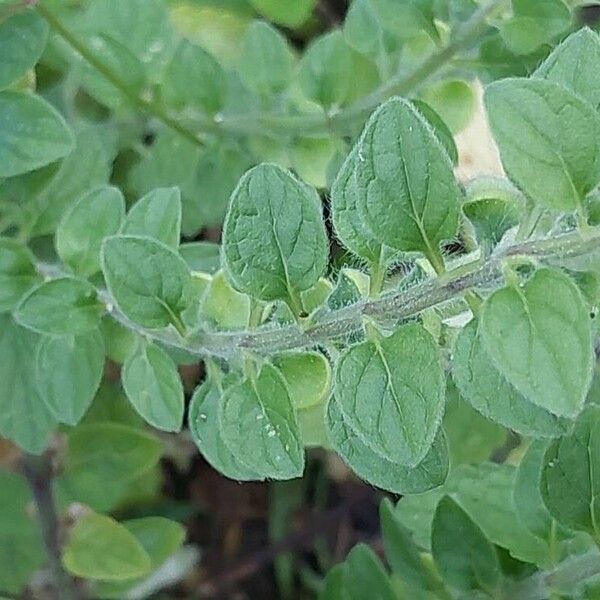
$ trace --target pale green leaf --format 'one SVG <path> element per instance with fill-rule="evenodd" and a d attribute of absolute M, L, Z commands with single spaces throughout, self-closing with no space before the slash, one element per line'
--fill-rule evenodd
<path fill-rule="evenodd" d="M 490 593 L 497 592 L 501 577 L 499 560 L 494 547 L 477 524 L 469 516 L 450 496 L 444 495 L 439 502 L 433 519 L 431 544 L 433 558 L 444 580 L 453 588 L 464 591 L 480 589 Z"/>
<path fill-rule="evenodd" d="M 202 272 L 213 275 L 220 269 L 221 263 L 221 249 L 219 244 L 205 241 L 184 243 L 180 245 L 179 250 L 180 254 L 187 264 L 192 272 Z"/>
<path fill-rule="evenodd" d="M 255 380 L 246 380 L 225 390 L 219 409 L 219 424 L 224 441 L 237 460 L 260 476 L 275 479 L 290 479 L 301 475 L 304 468 L 304 456 L 295 411 L 289 396 L 284 379 L 273 366 L 266 364 L 261 369 Z"/>
<path fill-rule="evenodd" d="M 136 202 L 128 212 L 121 230 L 121 234 L 128 235 L 147 236 L 162 242 L 166 245 L 175 249 L 178 249 L 181 232 L 182 209 L 181 202 L 181 195 L 178 188 L 158 188 L 145 195 Z"/>
<path fill-rule="evenodd" d="M 65 212 L 57 230 L 55 240 L 57 252 L 61 259 L 77 272 L 85 276 L 93 275 L 100 270 L 100 250 L 103 239 L 118 232 L 125 215 L 125 205 L 123 196 L 117 188 L 110 186 L 104 186 L 87 193 L 77 201 Z"/>
<path fill-rule="evenodd" d="M 233 480 L 242 481 L 261 480 L 260 476 L 242 464 L 229 449 L 223 440 L 218 419 L 218 410 L 223 394 L 216 383 L 209 380 L 200 385 L 195 391 L 191 399 L 188 416 L 188 423 L 193 440 L 204 457 L 211 465 L 223 475 Z"/>
<path fill-rule="evenodd" d="M 34 376 L 35 370 L 34 358 L 39 336 L 29 330 L 17 325 L 9 315 L 0 315 L 0 398 L 0 435 L 12 441 L 29 452 L 40 453 L 46 448 L 50 432 L 55 429 L 56 423 L 38 391 Z"/>
<path fill-rule="evenodd" d="M 250 170 L 240 181 L 232 196 L 223 231 L 223 256 L 228 273 L 235 287 L 241 291 L 264 300 L 283 299 L 298 308 L 298 294 L 316 283 L 324 270 L 327 262 L 328 243 L 321 211 L 320 200 L 315 190 L 299 181 L 288 172 L 270 164 L 263 164 Z"/>
<path fill-rule="evenodd" d="M 421 251 L 429 257 L 439 254 L 440 241 L 452 239 L 457 230 L 460 193 L 454 176 L 450 159 L 430 126 L 409 102 L 396 97 L 382 105 L 369 120 L 357 147 L 356 179 L 358 211 L 363 225 L 380 242 L 401 251 Z"/>
<path fill-rule="evenodd" d="M 450 79 L 434 83 L 424 89 L 422 93 L 423 99 L 437 112 L 453 133 L 457 133 L 466 127 L 469 123 L 475 112 L 476 104 L 476 99 L 471 85 L 466 81 L 458 79 Z"/>
<path fill-rule="evenodd" d="M 574 282 L 566 274 L 548 269 L 539 269 L 523 287 L 507 287 L 494 292 L 486 301 L 483 308 L 481 326 L 483 346 L 502 375 L 532 403 L 560 416 L 574 418 L 582 408 L 592 379 L 594 359 L 592 344 L 592 333 L 589 313 L 581 294 Z"/>
<path fill-rule="evenodd" d="M 44 19 L 33 10 L 25 10 L 9 17 L 0 23 L 0 47 L 2 51 L 0 58 L 0 89 L 7 87 L 33 67 L 39 59 L 45 47 L 48 31 L 48 26 Z"/>
<path fill-rule="evenodd" d="M 87 579 L 98 580 L 120 581 L 143 576 L 151 571 L 151 561 L 148 554 L 133 534 L 123 526 L 108 516 L 92 513 L 83 517 L 75 523 L 69 534 L 69 538 L 63 552 L 62 560 L 65 567 L 71 574 Z"/>
<path fill-rule="evenodd" d="M 39 394 L 57 420 L 63 423 L 74 426 L 81 420 L 94 399 L 103 375 L 105 359 L 103 337 L 97 329 L 78 335 L 44 336 L 40 341 L 35 358 L 36 367 L 35 376 Z"/>
<path fill-rule="evenodd" d="M 471 321 L 460 333 L 456 341 L 452 364 L 453 378 L 463 398 L 484 416 L 495 422 L 525 435 L 545 438 L 556 437 L 567 431 L 571 424 L 569 420 L 555 416 L 547 410 L 532 403 L 519 392 L 498 370 L 483 346 L 477 321 Z"/>
<path fill-rule="evenodd" d="M 310 16 L 317 0 L 250 0 L 250 4 L 261 14 L 265 17 L 283 26 L 294 28 L 298 27 L 304 23 Z"/>
<path fill-rule="evenodd" d="M 329 440 L 332 446 L 350 468 L 360 477 L 370 484 L 397 494 L 418 494 L 437 487 L 443 484 L 448 473 L 449 463 L 447 443 L 442 430 L 440 429 L 434 442 L 422 462 L 412 468 L 386 459 L 369 448 L 345 420 L 336 399 L 332 395 L 327 406 L 326 420 Z"/>
<path fill-rule="evenodd" d="M 586 102 L 560 84 L 540 79 L 506 79 L 487 86 L 485 97 L 485 103 L 492 131 L 499 148 L 504 169 L 517 186 L 542 207 L 559 210 L 573 210 L 581 204 L 586 194 L 600 182 L 600 115 Z"/>
<path fill-rule="evenodd" d="M 32 94 L 4 90 L 0 95 L 0 152 L 0 177 L 10 177 L 34 170 L 53 162 L 69 154 L 74 146 L 73 136 L 63 118 L 53 107 L 40 97 Z"/>
<path fill-rule="evenodd" d="M 122 373 L 123 388 L 129 400 L 141 416 L 152 426 L 164 431 L 179 431 L 182 425 L 184 406 L 184 395 L 182 383 L 175 364 L 169 356 L 160 348 L 153 344 L 149 343 L 143 345 L 124 362 Z"/>
<path fill-rule="evenodd" d="M 187 307 L 191 288 L 191 274 L 184 260 L 170 248 L 162 243 L 147 237 L 118 235 L 106 238 L 102 244 L 101 258 L 102 270 L 109 290 L 121 310 L 133 321 L 145 327 L 160 328 L 179 323 L 181 312 Z"/>
<path fill-rule="evenodd" d="M 351 550 L 346 559 L 344 573 L 345 587 L 349 592 L 350 600 L 361 600 L 368 597 L 379 600 L 396 600 L 397 596 L 392 586 L 390 579 L 378 557 L 370 547 L 365 544 L 358 544 Z"/>
<path fill-rule="evenodd" d="M 247 327 L 250 316 L 251 298 L 233 289 L 227 280 L 223 271 L 218 271 L 212 278 L 203 296 L 200 311 L 201 317 L 213 326 L 223 330 L 242 330 Z"/>
<path fill-rule="evenodd" d="M 15 311 L 15 318 L 21 324 L 37 332 L 51 335 L 70 334 L 80 334 L 94 329 L 99 326 L 104 306 L 99 302 L 95 288 L 88 281 L 64 277 L 45 282 L 32 289 L 21 301 Z"/>
<path fill-rule="evenodd" d="M 0 237 L 0 312 L 10 311 L 18 304 L 20 299 L 40 280 L 33 265 L 34 258 L 27 247 L 13 239 Z"/>
<path fill-rule="evenodd" d="M 335 371 L 335 394 L 346 421 L 359 436 L 364 444 L 389 461 L 413 467 L 423 460 L 431 447 L 443 415 L 445 395 L 445 379 L 441 363 L 439 348 L 431 336 L 420 324 L 413 323 L 401 327 L 393 334 L 377 343 L 368 341 L 350 348 L 339 359 Z"/>

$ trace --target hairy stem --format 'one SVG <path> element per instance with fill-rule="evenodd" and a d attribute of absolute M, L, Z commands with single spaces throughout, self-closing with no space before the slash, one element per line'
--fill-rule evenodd
<path fill-rule="evenodd" d="M 508 0 L 489 0 L 450 35 L 449 41 L 431 54 L 410 72 L 400 72 L 386 81 L 375 90 L 352 105 L 333 114 L 289 115 L 265 114 L 239 115 L 222 115 L 200 118 L 198 127 L 205 133 L 224 133 L 236 136 L 257 134 L 264 135 L 328 135 L 332 129 L 346 132 L 353 125 L 364 120 L 384 100 L 394 95 L 409 93 L 417 88 L 447 64 L 457 53 L 473 44 L 485 29 L 487 16 Z M 48 22 L 52 29 L 84 59 L 138 107 L 197 145 L 204 145 L 199 136 L 172 117 L 160 106 L 143 98 L 122 78 L 94 54 L 92 50 L 68 29 L 53 11 L 41 2 L 36 8 Z"/>
<path fill-rule="evenodd" d="M 417 315 L 425 310 L 463 297 L 466 292 L 473 289 L 490 289 L 503 279 L 502 267 L 506 259 L 518 257 L 530 260 L 558 260 L 589 254 L 600 250 L 600 227 L 589 228 L 585 235 L 577 231 L 550 238 L 518 243 L 503 248 L 494 254 L 485 262 L 478 260 L 427 280 L 407 290 L 391 290 L 376 298 L 369 298 L 339 309 L 321 313 L 307 326 L 290 325 L 281 327 L 268 324 L 251 331 L 217 332 L 195 332 L 184 338 L 173 329 L 148 330 L 133 322 L 117 308 L 115 301 L 105 289 L 97 289 L 99 299 L 107 305 L 108 314 L 124 326 L 145 337 L 199 356 L 214 356 L 226 359 L 235 357 L 245 350 L 266 356 L 289 350 L 297 350 L 324 344 L 361 329 L 364 316 L 376 319 L 404 319 Z M 57 266 L 38 262 L 37 270 L 47 278 L 65 277 L 65 273 Z"/>
<path fill-rule="evenodd" d="M 22 460 L 21 471 L 26 479 L 32 492 L 43 541 L 51 574 L 53 579 L 53 599 L 58 600 L 81 600 L 82 596 L 71 576 L 63 568 L 61 560 L 61 528 L 57 512 L 52 483 L 53 476 L 52 451 L 47 451 L 40 456 L 26 454 Z"/>

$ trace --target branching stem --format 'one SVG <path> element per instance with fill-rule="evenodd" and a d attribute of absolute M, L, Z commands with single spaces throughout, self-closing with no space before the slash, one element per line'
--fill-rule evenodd
<path fill-rule="evenodd" d="M 463 265 L 438 277 L 433 277 L 407 290 L 391 290 L 376 298 L 369 298 L 348 306 L 320 314 L 310 325 L 302 327 L 297 325 L 277 326 L 268 324 L 251 331 L 219 332 L 195 332 L 184 338 L 173 329 L 148 330 L 133 322 L 117 308 L 115 301 L 105 289 L 98 289 L 99 299 L 107 306 L 109 314 L 122 325 L 145 337 L 178 349 L 200 356 L 212 356 L 228 359 L 236 357 L 243 351 L 249 351 L 265 357 L 289 350 L 298 350 L 324 344 L 361 329 L 364 317 L 386 320 L 391 318 L 404 319 L 417 315 L 423 311 L 463 297 L 466 292 L 475 289 L 489 289 L 503 279 L 503 264 L 514 256 L 529 260 L 554 261 L 590 254 L 600 250 L 600 227 L 588 228 L 585 235 L 577 231 L 550 238 L 517 243 L 500 249 L 486 261 L 476 260 L 470 265 Z M 64 273 L 58 266 L 40 262 L 37 266 L 39 272 L 47 278 L 65 277 Z"/>

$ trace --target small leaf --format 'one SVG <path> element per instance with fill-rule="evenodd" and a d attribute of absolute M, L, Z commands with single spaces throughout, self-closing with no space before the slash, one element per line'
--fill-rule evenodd
<path fill-rule="evenodd" d="M 493 421 L 527 436 L 532 436 L 546 438 L 557 437 L 567 431 L 571 424 L 569 420 L 555 416 L 547 410 L 530 402 L 500 373 L 482 344 L 480 332 L 477 321 L 472 321 L 463 328 L 456 341 L 452 364 L 453 378 L 463 398 L 480 413 Z"/>
<path fill-rule="evenodd" d="M 151 571 L 151 561 L 148 554 L 134 536 L 125 527 L 109 517 L 100 514 L 92 513 L 80 519 L 73 527 L 63 553 L 63 563 L 66 569 L 73 575 L 87 579 L 98 580 L 120 581 L 143 576 Z"/>
<path fill-rule="evenodd" d="M 52 413 L 60 422 L 73 426 L 81 420 L 94 399 L 103 375 L 105 359 L 103 337 L 97 329 L 78 335 L 44 336 L 37 349 L 35 377 L 39 393 Z"/>
<path fill-rule="evenodd" d="M 294 57 L 288 45 L 285 37 L 269 24 L 262 21 L 252 21 L 246 29 L 242 44 L 242 53 L 240 57 L 239 72 L 241 79 L 249 89 L 258 94 L 270 98 L 284 91 L 289 84 L 291 79 L 294 65 Z"/>
<path fill-rule="evenodd" d="M 125 215 L 125 205 L 123 196 L 117 188 L 109 186 L 104 186 L 85 194 L 66 211 L 56 233 L 56 246 L 57 252 L 61 259 L 77 272 L 85 276 L 93 275 L 100 270 L 100 250 L 103 239 L 118 232 Z"/>
<path fill-rule="evenodd" d="M 376 239 L 390 247 L 403 251 L 421 251 L 428 257 L 439 254 L 439 242 L 453 238 L 457 230 L 460 192 L 455 180 L 450 159 L 432 129 L 410 103 L 399 98 L 393 98 L 381 106 L 370 118 L 358 143 L 356 170 L 356 180 L 358 196 L 357 205 L 363 225 Z"/>
<path fill-rule="evenodd" d="M 163 350 L 154 344 L 149 343 L 141 346 L 138 351 L 129 357 L 123 366 L 122 375 L 123 388 L 129 400 L 141 416 L 152 426 L 164 431 L 179 431 L 182 425 L 184 406 L 184 396 L 183 387 L 175 364 Z"/>
<path fill-rule="evenodd" d="M 329 393 L 331 381 L 331 368 L 327 359 L 321 354 L 317 352 L 291 352 L 274 357 L 273 363 L 279 370 L 286 381 L 291 401 L 297 410 L 309 408 L 322 403 Z"/>
<path fill-rule="evenodd" d="M 296 179 L 290 173 L 270 164 L 262 164 L 248 171 L 242 178 L 232 196 L 223 231 L 223 256 L 228 273 L 234 285 L 238 290 L 263 300 L 285 299 L 299 310 L 298 294 L 316 284 L 327 263 L 328 243 L 321 211 L 320 200 L 315 190 Z"/>
<path fill-rule="evenodd" d="M 303 24 L 310 16 L 317 0 L 250 0 L 250 4 L 261 14 L 268 19 L 286 27 L 295 28 Z"/>
<path fill-rule="evenodd" d="M 0 313 L 13 310 L 21 299 L 39 280 L 33 263 L 34 258 L 27 247 L 10 238 L 0 238 Z"/>
<path fill-rule="evenodd" d="M 344 572 L 345 586 L 353 600 L 360 600 L 368 597 L 379 600 L 395 600 L 397 596 L 393 589 L 389 578 L 380 560 L 370 547 L 364 544 L 358 544 L 351 550 L 346 559 Z"/>
<path fill-rule="evenodd" d="M 225 72 L 218 62 L 203 48 L 183 39 L 179 43 L 170 62 L 165 71 L 163 93 L 167 102 L 176 106 L 192 105 L 210 114 L 216 113 L 223 107 L 227 89 L 227 82 Z"/>
<path fill-rule="evenodd" d="M 69 154 L 74 146 L 73 136 L 61 115 L 49 104 L 39 96 L 13 91 L 2 91 L 0 95 L 0 112 L 2 119 L 0 126 L 0 177 L 10 177 L 40 168 Z"/>
<path fill-rule="evenodd" d="M 0 315 L 0 398 L 0 435 L 12 441 L 29 452 L 40 453 L 47 447 L 49 434 L 55 429 L 57 423 L 39 394 L 34 376 L 35 370 L 34 358 L 39 336 L 29 330 L 17 325 L 10 315 Z"/>
<path fill-rule="evenodd" d="M 177 522 L 161 517 L 147 517 L 129 520 L 121 523 L 137 540 L 148 554 L 151 560 L 151 565 L 153 570 L 157 568 L 165 562 L 165 560 L 175 553 L 182 545 L 186 535 L 185 529 Z"/>
<path fill-rule="evenodd" d="M 101 258 L 102 270 L 109 290 L 121 310 L 133 321 L 145 327 L 160 328 L 179 323 L 181 312 L 187 307 L 191 286 L 191 277 L 189 269 L 181 257 L 166 245 L 147 237 L 118 235 L 106 238 L 102 244 Z"/>
<path fill-rule="evenodd" d="M 17 13 L 7 18 L 0 23 L 0 45 L 2 52 L 0 59 L 0 90 L 7 87 L 34 66 L 42 54 L 47 40 L 48 28 L 47 22 L 32 9 Z"/>
<path fill-rule="evenodd" d="M 179 248 L 180 254 L 187 264 L 192 272 L 202 272 L 213 275 L 221 268 L 221 250 L 220 245 L 211 242 L 202 241 L 198 242 L 182 243 Z"/>
<path fill-rule="evenodd" d="M 433 519 L 431 547 L 434 560 L 444 580 L 452 587 L 462 591 L 481 589 L 491 594 L 498 589 L 501 577 L 500 566 L 495 548 L 480 528 L 459 505 L 450 496 L 444 495 L 438 505 Z"/>
<path fill-rule="evenodd" d="M 430 334 L 420 325 L 415 323 L 400 327 L 396 332 L 379 343 L 367 342 L 350 347 L 340 358 L 335 368 L 335 394 L 347 422 L 360 437 L 364 444 L 383 457 L 393 462 L 413 467 L 423 460 L 431 447 L 443 415 L 445 392 L 445 379 L 441 363 L 439 349 Z"/>
<path fill-rule="evenodd" d="M 579 417 L 572 432 L 553 442 L 545 452 L 541 481 L 541 492 L 543 500 L 550 513 L 562 525 L 580 531 L 586 531 L 598 541 L 600 537 L 600 512 L 596 500 L 600 493 L 600 479 L 596 471 L 600 462 L 600 407 L 590 405 Z"/>
<path fill-rule="evenodd" d="M 22 299 L 15 312 L 15 318 L 21 324 L 37 332 L 53 335 L 85 333 L 98 327 L 104 307 L 98 300 L 95 288 L 87 281 L 67 277 L 44 282 L 33 289 Z"/>
<path fill-rule="evenodd" d="M 181 195 L 178 188 L 157 188 L 139 199 L 128 212 L 121 231 L 125 235 L 149 236 L 176 250 L 179 246 L 182 214 Z"/>
<path fill-rule="evenodd" d="M 353 51 L 346 42 L 341 31 L 335 30 L 315 39 L 305 51 L 299 64 L 299 82 L 302 89 L 309 98 L 325 107 L 343 104 L 349 95 L 351 90 L 353 65 Z"/>
<path fill-rule="evenodd" d="M 557 210 L 573 210 L 581 204 L 586 194 L 600 182 L 600 116 L 589 104 L 559 84 L 539 79 L 506 79 L 487 86 L 485 97 L 485 103 L 492 131 L 499 148 L 504 169 L 512 180 L 537 204 L 545 208 Z"/>
<path fill-rule="evenodd" d="M 591 325 L 588 312 L 580 292 L 574 282 L 566 274 L 548 269 L 539 269 L 523 287 L 507 287 L 493 293 L 485 302 L 482 314 L 481 331 L 484 348 L 506 379 L 532 403 L 560 416 L 574 418 L 583 406 L 592 378 L 594 358 L 593 354 Z"/>
<path fill-rule="evenodd" d="M 472 87 L 467 81 L 456 79 L 449 79 L 432 84 L 425 88 L 422 94 L 424 99 L 440 116 L 453 133 L 457 133 L 466 127 L 469 123 L 475 111 L 476 103 L 475 96 Z"/>
<path fill-rule="evenodd" d="M 202 298 L 200 313 L 201 317 L 211 325 L 223 330 L 242 330 L 248 327 L 251 305 L 250 297 L 233 289 L 227 280 L 223 272 L 219 271 L 212 278 Z"/>
<path fill-rule="evenodd" d="M 189 408 L 188 421 L 191 435 L 199 450 L 212 467 L 225 476 L 233 480 L 244 481 L 261 480 L 260 476 L 243 465 L 228 448 L 223 440 L 218 420 L 218 408 L 223 394 L 215 382 L 207 380 L 196 389 L 192 397 Z"/>
<path fill-rule="evenodd" d="M 443 484 L 448 473 L 449 461 L 447 443 L 442 429 L 440 429 L 429 451 L 423 460 L 413 468 L 387 460 L 366 446 L 359 435 L 347 423 L 336 399 L 332 395 L 327 406 L 326 421 L 329 440 L 332 446 L 350 468 L 360 477 L 372 485 L 397 494 L 418 494 L 437 487 Z"/>
<path fill-rule="evenodd" d="M 290 479 L 301 475 L 304 468 L 304 456 L 296 416 L 283 378 L 273 366 L 267 364 L 262 367 L 255 381 L 246 380 L 225 390 L 219 411 L 219 422 L 224 441 L 236 458 L 247 467 L 261 476 L 276 479 Z"/>
<path fill-rule="evenodd" d="M 600 74 L 597 67 L 600 61 L 600 38 L 596 32 L 586 27 L 568 36 L 561 44 L 557 45 L 549 56 L 538 68 L 533 75 L 562 85 L 590 103 L 596 110 L 600 105 Z"/>

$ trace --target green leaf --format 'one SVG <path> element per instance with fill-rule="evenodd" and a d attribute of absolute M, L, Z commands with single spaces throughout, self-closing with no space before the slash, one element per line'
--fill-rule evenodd
<path fill-rule="evenodd" d="M 331 204 L 332 218 L 336 234 L 345 247 L 358 256 L 372 263 L 378 263 L 382 252 L 382 244 L 366 228 L 358 211 L 359 192 L 355 175 L 357 170 L 359 149 L 356 145 L 344 162 L 331 188 Z"/>
<path fill-rule="evenodd" d="M 543 207 L 558 210 L 573 210 L 581 204 L 586 194 L 594 188 L 600 180 L 600 115 L 586 102 L 559 84 L 539 79 L 507 79 L 487 86 L 485 97 L 485 103 L 492 131 L 499 148 L 503 166 L 509 177 L 537 204 Z"/>
<path fill-rule="evenodd" d="M 181 195 L 178 188 L 158 188 L 148 193 L 138 200 L 128 212 L 121 231 L 123 235 L 149 236 L 176 250 L 178 248 L 181 232 L 182 209 L 181 202 Z"/>
<path fill-rule="evenodd" d="M 88 424 L 82 424 L 68 433 L 68 453 L 64 471 L 58 479 L 58 486 L 61 496 L 67 503 L 78 502 L 89 505 L 95 510 L 103 512 L 111 509 L 127 490 L 128 485 L 157 465 L 162 451 L 162 444 L 157 438 L 139 429 L 119 423 L 100 422 Z"/>
<path fill-rule="evenodd" d="M 360 600 L 368 597 L 379 600 L 393 600 L 397 598 L 389 578 L 380 560 L 370 547 L 362 543 L 357 545 L 351 550 L 346 559 L 344 572 L 345 586 L 352 600 Z"/>
<path fill-rule="evenodd" d="M 310 16 L 317 0 L 250 0 L 250 4 L 263 16 L 281 25 L 292 28 L 296 28 L 303 24 Z"/>
<path fill-rule="evenodd" d="M 241 463 L 229 449 L 223 440 L 218 419 L 218 411 L 223 393 L 215 382 L 207 380 L 195 390 L 190 403 L 188 417 L 188 422 L 191 435 L 199 450 L 210 465 L 224 476 L 237 481 L 244 481 L 261 480 L 260 476 Z"/>
<path fill-rule="evenodd" d="M 187 264 L 192 272 L 203 272 L 211 275 L 217 272 L 221 266 L 221 249 L 219 244 L 204 241 L 184 243 L 180 245 L 179 250 L 180 254 Z"/>
<path fill-rule="evenodd" d="M 182 425 L 184 406 L 184 395 L 182 383 L 175 364 L 164 350 L 153 344 L 149 343 L 141 346 L 138 351 L 129 357 L 123 365 L 122 376 L 123 387 L 129 400 L 141 416 L 152 426 L 164 431 L 179 431 Z"/>
<path fill-rule="evenodd" d="M 358 195 L 357 206 L 364 227 L 371 232 L 377 240 L 393 248 L 403 251 L 420 251 L 430 257 L 439 255 L 439 245 L 441 241 L 451 239 L 457 232 L 460 194 L 448 155 L 430 127 L 410 103 L 399 98 L 394 98 L 382 105 L 369 120 L 358 144 L 358 160 L 355 173 Z"/>
<path fill-rule="evenodd" d="M 45 47 L 48 33 L 48 26 L 45 20 L 37 14 L 36 10 L 25 10 L 9 17 L 0 23 L 0 48 L 2 48 L 2 55 L 0 59 L 0 89 L 6 88 L 35 65 L 39 59 Z"/>
<path fill-rule="evenodd" d="M 413 467 L 422 461 L 430 449 L 443 416 L 445 393 L 445 379 L 441 363 L 439 349 L 431 336 L 421 325 L 415 323 L 401 326 L 395 333 L 379 342 L 364 342 L 346 350 L 337 363 L 335 371 L 335 394 L 346 421 L 358 435 L 364 444 L 389 461 Z"/>
<path fill-rule="evenodd" d="M 250 170 L 242 178 L 232 196 L 223 231 L 223 257 L 229 276 L 237 289 L 263 300 L 283 299 L 296 308 L 300 311 L 298 294 L 316 283 L 326 267 L 328 251 L 328 242 L 321 212 L 320 200 L 315 190 L 296 179 L 290 173 L 270 164 L 262 164 Z"/>
<path fill-rule="evenodd" d="M 518 468 L 513 491 L 513 499 L 517 514 L 522 524 L 535 535 L 549 541 L 554 534 L 553 525 L 554 521 L 543 501 L 541 491 L 542 470 L 544 465 L 544 456 L 549 443 L 542 440 L 534 440 L 521 460 Z"/>
<path fill-rule="evenodd" d="M 447 125 L 438 112 L 423 100 L 413 99 L 412 104 L 425 119 L 433 129 L 436 136 L 446 151 L 453 165 L 457 165 L 459 160 L 457 147 L 452 133 Z"/>
<path fill-rule="evenodd" d="M 485 418 L 460 397 L 457 388 L 449 378 L 446 393 L 446 406 L 443 423 L 450 449 L 452 464 L 469 463 L 481 463 L 490 457 L 495 449 L 502 447 L 507 437 L 507 431 L 495 423 Z"/>
<path fill-rule="evenodd" d="M 583 406 L 592 378 L 594 360 L 591 325 L 588 310 L 577 286 L 566 274 L 549 269 L 539 269 L 523 287 L 507 287 L 492 293 L 483 306 L 481 327 L 482 339 L 485 349 L 505 378 L 532 403 L 560 416 L 575 418 Z"/>
<path fill-rule="evenodd" d="M 436 582 L 433 573 L 427 567 L 415 542 L 411 533 L 397 517 L 392 503 L 387 498 L 382 501 L 379 510 L 385 554 L 394 574 L 411 586 L 417 589 L 430 590 L 439 587 L 439 582 Z"/>
<path fill-rule="evenodd" d="M 219 409 L 219 422 L 224 441 L 237 460 L 262 477 L 276 479 L 290 479 L 301 475 L 304 468 L 304 456 L 295 411 L 289 396 L 284 379 L 273 366 L 266 364 L 261 369 L 255 380 L 246 380 L 225 390 Z"/>
<path fill-rule="evenodd" d="M 151 571 L 151 561 L 148 554 L 132 533 L 113 519 L 103 515 L 93 513 L 83 517 L 77 521 L 70 532 L 69 538 L 64 550 L 62 559 L 65 567 L 71 574 L 87 579 L 98 580 L 120 581 L 143 576 Z"/>
<path fill-rule="evenodd" d="M 0 113 L 3 117 L 0 127 L 0 177 L 9 177 L 37 169 L 66 156 L 74 147 L 73 135 L 61 115 L 49 104 L 39 96 L 13 91 L 2 91 L 0 95 Z"/>
<path fill-rule="evenodd" d="M 44 282 L 32 289 L 22 300 L 15 310 L 15 318 L 21 324 L 37 332 L 52 335 L 85 333 L 98 327 L 104 307 L 98 300 L 95 288 L 88 281 L 65 277 Z"/>
<path fill-rule="evenodd" d="M 600 38 L 597 33 L 586 27 L 572 34 L 556 47 L 544 62 L 535 71 L 534 76 L 546 79 L 562 85 L 590 103 L 596 110 L 600 105 L 600 74 L 597 68 L 600 58 Z"/>
<path fill-rule="evenodd" d="M 597 542 L 600 538 L 600 515 L 596 500 L 600 492 L 599 485 L 600 479 L 595 471 L 600 463 L 600 407 L 590 405 L 579 417 L 571 433 L 553 442 L 546 451 L 541 479 L 541 492 L 544 503 L 554 518 L 563 525 L 572 529 L 589 532 Z"/>
<path fill-rule="evenodd" d="M 179 43 L 165 72 L 162 92 L 167 102 L 175 106 L 193 105 L 210 114 L 218 112 L 224 105 L 227 88 L 227 83 L 224 70 L 211 54 L 199 46 L 183 39 Z"/>
<path fill-rule="evenodd" d="M 460 506 L 450 496 L 444 495 L 438 505 L 433 519 L 431 547 L 434 560 L 444 580 L 454 588 L 464 591 L 480 589 L 490 593 L 497 592 L 501 577 L 499 560 L 494 547 L 479 527 Z"/>
<path fill-rule="evenodd" d="M 63 216 L 56 233 L 56 249 L 59 257 L 75 271 L 84 276 L 90 276 L 100 271 L 100 250 L 103 239 L 118 232 L 125 216 L 125 205 L 123 196 L 117 188 L 110 186 L 103 186 L 85 194 L 68 209 Z"/>
<path fill-rule="evenodd" d="M 352 82 L 353 60 L 353 51 L 346 42 L 341 31 L 335 30 L 316 39 L 305 51 L 300 62 L 298 76 L 300 85 L 307 97 L 325 107 L 329 107 L 343 104 L 350 94 Z"/>
<path fill-rule="evenodd" d="M 404 497 L 398 504 L 396 509 L 398 518 L 414 533 L 416 542 L 425 548 L 430 547 L 431 535 L 431 526 L 436 507 L 441 497 L 445 494 L 451 495 L 477 524 L 492 543 L 506 549 L 512 557 L 519 560 L 549 567 L 553 561 L 548 546 L 522 526 L 513 503 L 513 493 L 516 471 L 512 465 L 488 463 L 477 465 L 459 465 L 453 469 L 444 486 L 421 495 Z"/>
<path fill-rule="evenodd" d="M 360 477 L 370 484 L 397 494 L 418 494 L 442 485 L 448 473 L 449 464 L 448 449 L 443 430 L 439 430 L 433 444 L 424 459 L 414 468 L 389 461 L 369 448 L 345 420 L 335 396 L 331 396 L 327 406 L 326 421 L 329 440 L 332 446 L 350 468 Z"/>
<path fill-rule="evenodd" d="M 153 570 L 159 567 L 168 558 L 183 544 L 185 537 L 185 529 L 178 523 L 163 517 L 146 517 L 126 521 L 121 524 L 131 533 L 132 533 L 148 554 L 150 556 Z"/>
<path fill-rule="evenodd" d="M 36 366 L 35 377 L 40 395 L 56 419 L 63 423 L 73 426 L 80 421 L 91 404 L 99 387 L 104 370 L 105 357 L 103 337 L 97 329 L 79 335 L 43 336 L 37 349 L 35 360 Z"/>
<path fill-rule="evenodd" d="M 571 24 L 571 12 L 563 0 L 512 0 L 513 18 L 503 23 L 500 28 L 502 36 L 508 47 L 517 54 L 529 54 L 544 44 L 550 42 L 564 31 L 568 29 Z"/>
<path fill-rule="evenodd" d="M 324 580 L 323 585 L 318 597 L 318 600 L 348 600 L 349 592 L 345 585 L 345 564 L 341 563 L 334 566 L 327 574 Z"/>
<path fill-rule="evenodd" d="M 475 111 L 476 105 L 476 100 L 472 87 L 467 81 L 456 79 L 449 79 L 432 84 L 425 88 L 422 93 L 424 99 L 440 116 L 453 133 L 457 133 L 466 127 L 469 123 Z"/>
<path fill-rule="evenodd" d="M 239 66 L 239 73 L 242 80 L 247 87 L 254 92 L 269 99 L 285 90 L 291 81 L 294 64 L 294 57 L 288 45 L 286 38 L 273 27 L 262 21 L 253 21 L 246 29 L 243 40 Z"/>
<path fill-rule="evenodd" d="M 27 247 L 12 239 L 0 237 L 0 313 L 13 310 L 21 298 L 40 280 L 33 264 L 34 258 Z"/>
<path fill-rule="evenodd" d="M 200 311 L 201 317 L 212 325 L 222 330 L 242 330 L 247 328 L 250 316 L 251 300 L 248 296 L 233 289 L 227 280 L 223 271 L 219 271 L 212 278 L 203 296 Z"/>
<path fill-rule="evenodd" d="M 456 341 L 452 363 L 453 379 L 463 398 L 480 413 L 493 421 L 527 436 L 544 437 L 557 437 L 569 429 L 571 422 L 566 419 L 557 417 L 545 409 L 530 402 L 500 373 L 482 344 L 481 335 L 477 321 L 472 321 L 463 328 Z"/>
<path fill-rule="evenodd" d="M 309 408 L 322 403 L 329 394 L 331 381 L 331 368 L 329 362 L 323 354 L 316 352 L 291 352 L 276 356 L 273 360 L 273 364 L 279 369 L 286 382 L 292 403 L 297 410 Z"/>
<path fill-rule="evenodd" d="M 29 330 L 18 326 L 9 315 L 0 315 L 0 388 L 0 433 L 3 437 L 13 441 L 22 448 L 33 453 L 40 453 L 47 447 L 49 434 L 56 426 L 56 422 L 39 394 L 33 373 L 36 371 L 34 359 L 39 337 Z"/>
<path fill-rule="evenodd" d="M 133 321 L 145 327 L 154 328 L 166 327 L 170 324 L 179 325 L 181 312 L 187 307 L 191 286 L 191 274 L 184 260 L 169 247 L 153 239 L 140 236 L 118 236 L 107 237 L 102 244 L 101 261 L 102 269 L 109 291 L 124 314 Z"/>
<path fill-rule="evenodd" d="M 0 516 L 0 585 L 3 591 L 20 595 L 26 585 L 30 582 L 34 572 L 44 566 L 44 554 L 39 525 L 28 513 L 26 509 L 30 504 L 32 500 L 31 492 L 24 478 L 20 475 L 0 469 L 0 505 L 2 509 Z"/>

